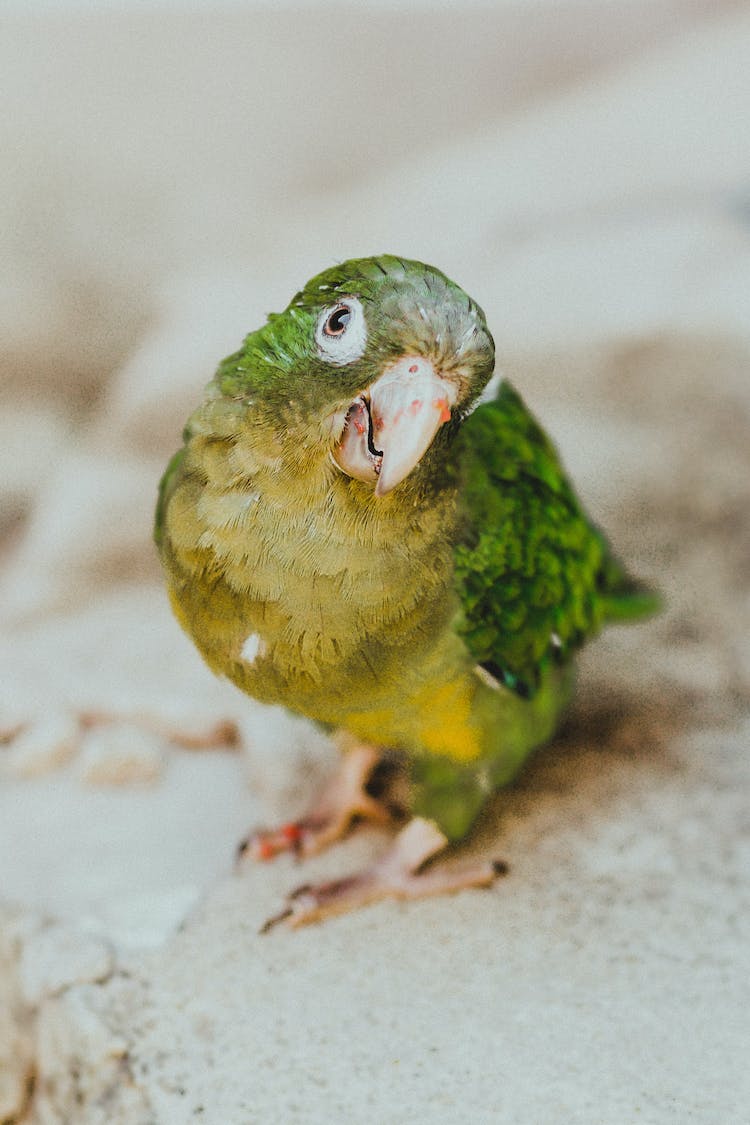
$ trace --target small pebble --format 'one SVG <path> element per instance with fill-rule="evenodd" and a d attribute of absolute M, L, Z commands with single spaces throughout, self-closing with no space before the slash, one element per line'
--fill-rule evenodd
<path fill-rule="evenodd" d="M 7 752 L 3 754 L 2 760 L 7 774 L 19 778 L 30 778 L 37 777 L 61 767 L 75 754 L 80 742 L 79 724 L 71 717 L 66 715 L 57 715 L 37 721 L 22 729 L 11 741 Z"/>
<path fill-rule="evenodd" d="M 106 723 L 88 730 L 83 739 L 82 751 L 78 765 L 79 776 L 87 783 L 98 785 L 126 785 L 136 783 L 150 783 L 157 779 L 163 771 L 165 759 L 165 744 L 156 734 L 134 724 L 124 723 Z"/>

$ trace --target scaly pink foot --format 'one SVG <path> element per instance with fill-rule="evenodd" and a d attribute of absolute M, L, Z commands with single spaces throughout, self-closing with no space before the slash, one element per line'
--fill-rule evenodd
<path fill-rule="evenodd" d="M 359 874 L 317 886 L 303 885 L 289 895 L 284 909 L 265 923 L 261 930 L 263 934 L 281 922 L 295 928 L 335 914 L 344 913 L 383 898 L 414 899 L 455 892 L 469 887 L 487 887 L 508 870 L 503 862 L 486 861 L 458 869 L 433 869 L 419 873 L 427 860 L 444 849 L 449 842 L 435 823 L 421 818 L 413 818 L 398 834 L 391 847 L 382 858 Z"/>
<path fill-rule="evenodd" d="M 387 824 L 392 818 L 392 814 L 386 806 L 367 792 L 366 785 L 382 756 L 382 751 L 370 745 L 350 742 L 342 757 L 339 768 L 307 815 L 298 821 L 285 824 L 274 830 L 259 829 L 249 835 L 240 845 L 238 851 L 240 857 L 247 855 L 256 860 L 270 860 L 282 852 L 291 851 L 302 857 L 313 855 L 345 836 L 355 819 L 365 819 Z"/>

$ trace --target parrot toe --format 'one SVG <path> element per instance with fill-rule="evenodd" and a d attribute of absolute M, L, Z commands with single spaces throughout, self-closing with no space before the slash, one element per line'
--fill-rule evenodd
<path fill-rule="evenodd" d="M 273 829 L 257 829 L 242 841 L 238 848 L 238 860 L 247 857 L 257 861 L 267 861 L 284 852 L 290 852 L 301 858 L 315 855 L 346 835 L 355 820 L 361 819 L 383 824 L 391 822 L 394 815 L 389 805 L 370 794 L 367 789 L 368 782 L 381 761 L 384 752 L 376 747 L 350 740 L 344 743 L 341 763 L 336 773 L 307 814 L 299 820 Z"/>
<path fill-rule="evenodd" d="M 503 862 L 485 861 L 459 868 L 421 870 L 427 861 L 446 847 L 449 841 L 433 822 L 420 818 L 413 818 L 399 833 L 386 854 L 361 873 L 315 886 L 308 884 L 299 887 L 288 896 L 284 909 L 266 921 L 260 932 L 265 934 L 281 922 L 293 929 L 320 920 L 332 915 L 345 913 L 384 898 L 415 899 L 456 892 L 470 887 L 487 887 L 508 870 Z"/>

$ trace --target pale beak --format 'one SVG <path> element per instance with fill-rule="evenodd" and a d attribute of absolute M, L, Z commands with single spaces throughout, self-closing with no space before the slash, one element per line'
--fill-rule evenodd
<path fill-rule="evenodd" d="M 420 356 L 403 356 L 384 370 L 382 375 L 350 407 L 343 436 L 333 455 L 340 468 L 350 476 L 363 480 L 376 481 L 375 496 L 382 497 L 398 485 L 419 462 L 431 444 L 439 428 L 450 419 L 458 394 L 457 387 L 438 373 L 428 360 Z"/>

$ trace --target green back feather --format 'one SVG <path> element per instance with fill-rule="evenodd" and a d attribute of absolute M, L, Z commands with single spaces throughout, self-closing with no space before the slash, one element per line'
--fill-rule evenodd
<path fill-rule="evenodd" d="M 563 470 L 555 448 L 512 387 L 504 383 L 496 400 L 479 407 L 465 422 L 459 436 L 465 510 L 464 530 L 455 552 L 456 579 L 463 610 L 458 628 L 476 659 L 498 679 L 524 696 L 535 693 L 546 667 L 563 662 L 608 620 L 635 619 L 657 609 L 656 598 L 632 581 L 612 554 L 604 536 L 588 519 Z"/>

